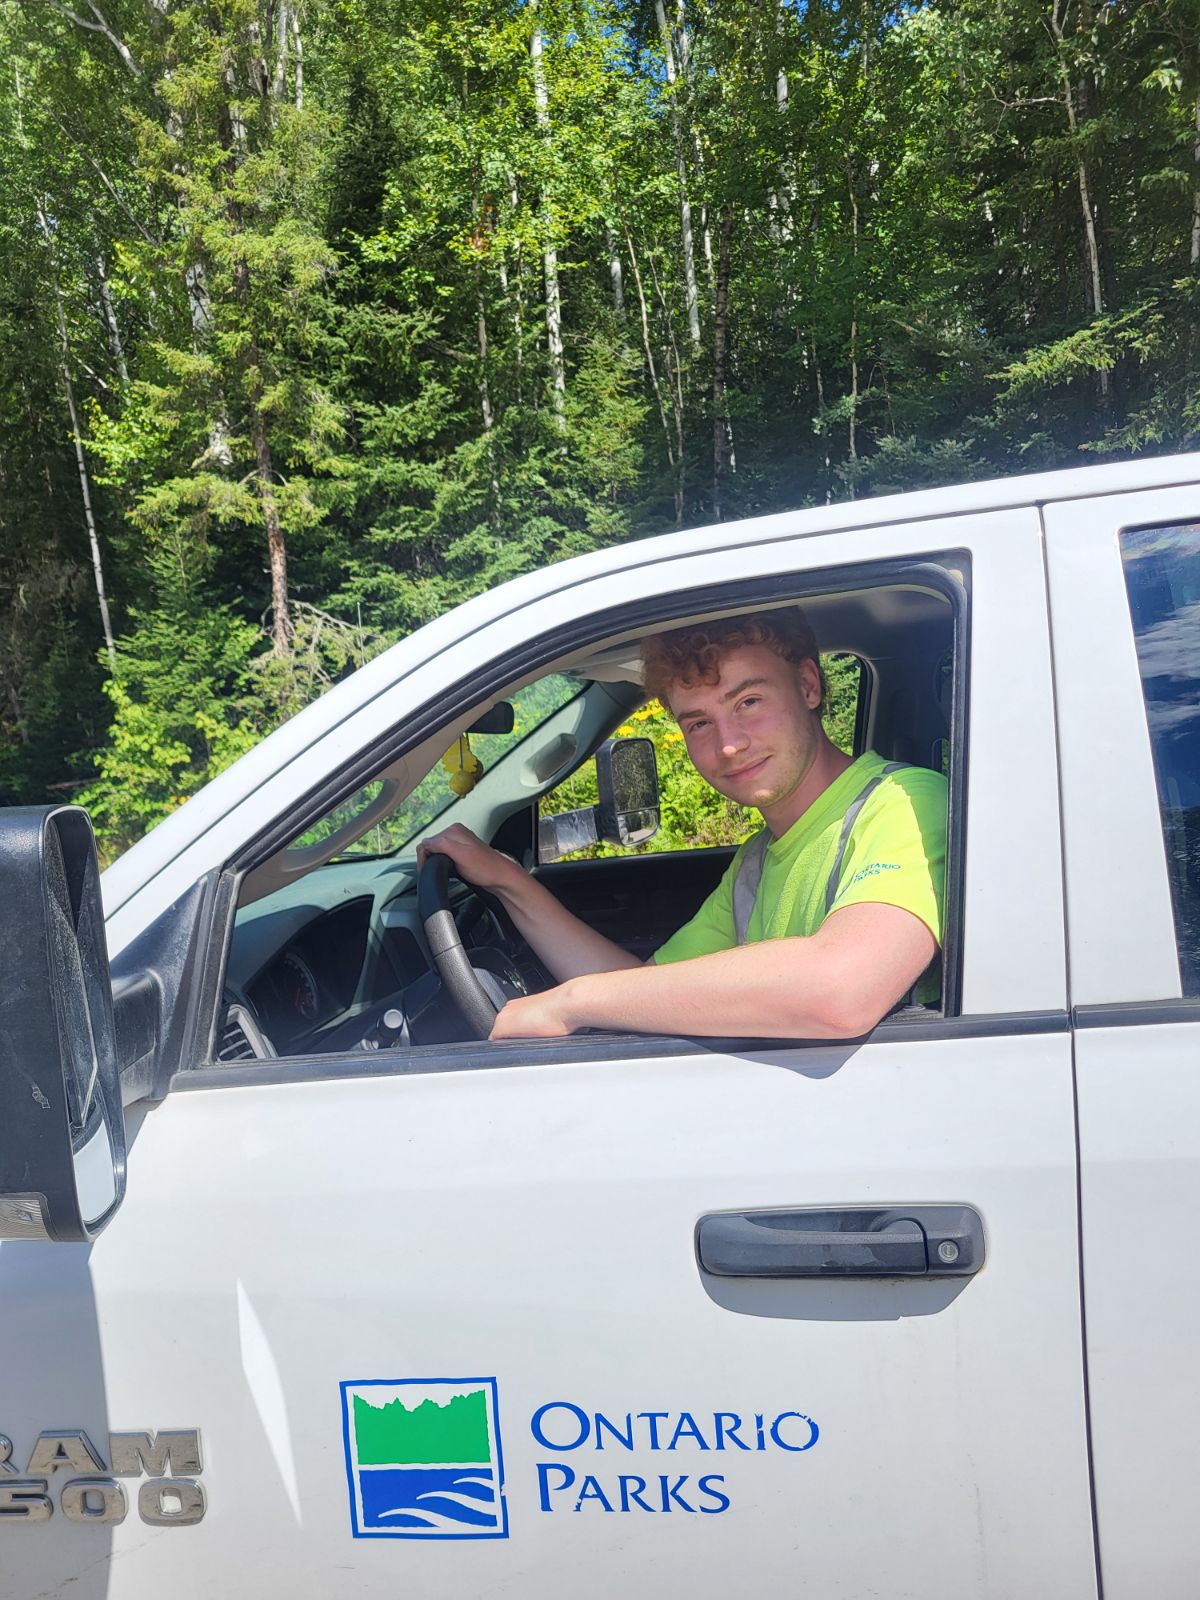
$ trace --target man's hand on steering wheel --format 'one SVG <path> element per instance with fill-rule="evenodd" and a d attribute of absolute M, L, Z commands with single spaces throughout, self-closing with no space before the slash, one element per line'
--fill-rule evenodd
<path fill-rule="evenodd" d="M 546 1036 L 567 1032 L 580 1025 L 569 1015 L 567 986 L 570 979 L 584 975 L 640 968 L 644 961 L 592 929 L 567 910 L 541 882 L 513 859 L 491 848 L 464 826 L 456 824 L 422 843 L 417 854 L 422 867 L 417 896 L 430 950 L 447 991 L 478 1037 Z M 495 1011 L 504 1013 L 502 1022 L 486 1015 L 484 1004 L 492 985 L 480 982 L 467 961 L 450 914 L 445 875 L 447 868 L 438 858 L 444 858 L 460 877 L 484 894 L 493 894 L 515 927 L 517 937 L 531 948 L 551 980 L 552 986 L 534 996 L 518 996 L 523 986 L 509 985 L 509 994 L 495 999 Z M 501 968 L 501 977 L 509 978 L 511 970 Z"/>
<path fill-rule="evenodd" d="M 512 858 L 495 850 L 462 824 L 455 824 L 419 844 L 417 853 L 418 865 L 422 867 L 430 854 L 445 854 L 450 858 L 458 875 L 465 881 L 482 890 L 500 893 L 506 888 L 525 879 L 524 869 Z"/>
<path fill-rule="evenodd" d="M 451 908 L 449 881 L 454 874 L 470 882 L 459 868 L 451 849 L 428 848 L 422 853 L 417 886 L 418 910 L 429 951 L 445 992 L 476 1039 L 490 1036 L 497 1016 L 511 999 L 525 994 L 525 984 L 514 962 L 500 950 L 478 950 L 471 953 L 465 948 Z M 450 831 L 464 836 L 454 842 L 470 860 L 472 845 L 482 858 L 494 857 L 497 862 L 506 861 L 463 828 Z M 471 886 L 486 896 L 493 892 L 476 881 Z M 514 861 L 507 864 L 515 873 L 522 871 Z"/>

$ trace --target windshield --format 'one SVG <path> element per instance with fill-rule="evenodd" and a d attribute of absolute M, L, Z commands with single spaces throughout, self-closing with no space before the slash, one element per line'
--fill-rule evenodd
<path fill-rule="evenodd" d="M 330 859 L 397 854 L 425 835 L 432 823 L 445 817 L 447 825 L 454 819 L 448 815 L 462 798 L 451 786 L 455 768 L 463 763 L 467 745 L 457 739 L 445 759 L 438 762 L 407 796 Z M 587 682 L 554 673 L 522 688 L 508 698 L 515 714 L 512 732 L 500 734 L 474 734 L 467 736 L 470 753 L 480 761 L 484 773 L 491 770 L 558 711 L 588 688 Z M 290 849 L 304 849 L 330 838 L 376 804 L 383 790 L 383 779 L 375 779 L 327 813 L 291 842 Z"/>

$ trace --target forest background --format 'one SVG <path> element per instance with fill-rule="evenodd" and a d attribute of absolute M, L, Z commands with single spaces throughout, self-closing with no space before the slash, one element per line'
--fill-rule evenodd
<path fill-rule="evenodd" d="M 446 0 L 0 0 L 0 802 L 76 798 L 92 808 L 107 855 L 122 848 L 329 683 L 447 607 L 524 569 L 655 532 L 842 498 L 1146 452 L 1194 448 L 1200 439 L 1200 0 Z"/>

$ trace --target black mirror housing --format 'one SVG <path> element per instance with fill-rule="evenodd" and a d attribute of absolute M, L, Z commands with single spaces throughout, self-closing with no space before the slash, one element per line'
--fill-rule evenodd
<path fill-rule="evenodd" d="M 644 737 L 607 740 L 596 754 L 598 796 L 598 829 L 602 838 L 623 846 L 640 844 L 651 838 L 660 826 L 659 791 L 656 757 L 652 740 Z"/>
<path fill-rule="evenodd" d="M 656 833 L 660 825 L 659 790 L 656 756 L 652 741 L 643 737 L 607 740 L 596 753 L 598 805 L 538 819 L 538 859 L 544 863 L 560 859 L 563 855 L 593 846 L 601 840 L 626 847 L 644 843 Z"/>
<path fill-rule="evenodd" d="M 75 806 L 10 808 L 0 811 L 0 885 L 5 911 L 0 923 L 0 1238 L 83 1242 L 95 1238 L 118 1208 L 125 1190 L 125 1131 L 116 1054 L 112 994 L 95 842 L 87 812 Z"/>
<path fill-rule="evenodd" d="M 510 701 L 499 701 L 472 723 L 466 732 L 471 735 L 495 734 L 504 735 L 512 733 L 515 727 L 515 710 Z"/>

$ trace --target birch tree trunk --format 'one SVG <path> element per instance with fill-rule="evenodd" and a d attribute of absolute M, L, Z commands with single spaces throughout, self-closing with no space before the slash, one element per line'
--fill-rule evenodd
<path fill-rule="evenodd" d="M 482 424 L 486 440 L 489 460 L 491 487 L 494 498 L 498 498 L 499 488 L 496 469 L 493 435 L 495 420 L 491 399 L 488 374 L 489 346 L 487 321 L 483 293 L 479 292 L 477 299 L 478 311 L 477 325 L 479 356 L 479 392 Z"/>
<path fill-rule="evenodd" d="M 302 111 L 304 104 L 304 62 L 303 45 L 298 6 L 294 5 L 289 8 L 289 16 L 292 38 L 294 61 L 295 106 L 297 111 Z"/>
<path fill-rule="evenodd" d="M 817 343 L 814 335 L 811 341 L 811 353 L 816 385 L 818 416 L 823 417 L 825 410 L 825 394 L 823 376 Z M 821 428 L 822 437 L 825 442 L 823 458 L 827 484 L 825 500 L 828 505 L 832 499 L 832 485 L 830 481 L 831 463 L 828 430 Z"/>
<path fill-rule="evenodd" d="M 205 343 L 212 320 L 212 310 L 203 261 L 195 260 L 185 265 L 184 276 L 195 350 L 199 352 Z M 143 70 L 126 43 L 110 26 L 94 4 L 90 7 L 98 21 L 92 25 L 58 0 L 48 0 L 53 7 L 80 27 L 100 33 L 110 42 L 130 74 L 139 81 L 144 78 Z M 223 468 L 232 465 L 232 453 L 227 441 L 227 427 L 224 417 L 219 417 L 211 424 L 205 459 Z M 164 102 L 163 125 L 168 138 L 175 146 L 182 142 L 183 128 L 177 112 Z M 164 19 L 168 14 L 169 0 L 148 0 L 153 8 Z M 170 68 L 165 68 L 156 87 L 170 82 L 172 74 Z"/>
<path fill-rule="evenodd" d="M 111 44 L 132 76 L 139 79 L 143 76 L 142 69 L 125 42 L 110 26 L 96 4 L 91 0 L 90 9 L 95 20 L 89 21 L 58 0 L 46 0 L 52 8 L 82 29 L 103 35 Z"/>
<path fill-rule="evenodd" d="M 1197 92 L 1194 108 L 1193 176 L 1191 201 L 1192 207 L 1192 221 L 1189 262 L 1192 268 L 1200 264 L 1200 91 Z"/>
<path fill-rule="evenodd" d="M 611 225 L 605 220 L 604 225 L 605 244 L 612 286 L 614 312 L 623 317 L 625 310 L 625 302 L 622 261 Z"/>
<path fill-rule="evenodd" d="M 256 460 L 258 490 L 267 540 L 272 594 L 272 641 L 276 657 L 285 657 L 290 653 L 293 631 L 289 602 L 286 545 L 275 494 L 275 470 L 262 414 L 260 389 L 254 400 L 251 416 L 251 428 Z"/>
<path fill-rule="evenodd" d="M 286 540 L 279 515 L 275 486 L 277 477 L 263 409 L 264 383 L 261 354 L 257 338 L 251 325 L 246 349 L 245 366 L 250 432 L 255 458 L 255 477 L 267 543 L 271 586 L 272 640 L 274 654 L 278 657 L 289 656 L 294 632 L 289 601 Z M 234 273 L 238 296 L 250 322 L 250 275 L 247 261 L 243 255 L 236 262 Z"/>
<path fill-rule="evenodd" d="M 505 302 L 511 304 L 514 342 L 515 397 L 518 407 L 524 403 L 524 301 L 523 286 L 524 268 L 519 235 L 514 247 L 514 284 L 510 278 L 504 249 L 499 250 L 497 257 L 498 277 Z M 510 204 L 515 217 L 519 206 L 519 193 L 514 173 L 508 174 Z"/>
<path fill-rule="evenodd" d="M 722 210 L 713 321 L 713 421 L 714 437 L 713 460 L 713 520 L 720 521 L 723 516 L 722 493 L 724 481 L 735 469 L 732 427 L 728 409 L 727 384 L 727 347 L 731 242 L 734 216 L 732 200 L 727 199 Z"/>
<path fill-rule="evenodd" d="M 672 385 L 680 454 L 682 459 L 683 420 L 685 413 L 683 386 L 683 369 L 675 336 L 671 308 L 664 291 L 652 251 L 648 257 L 668 342 L 666 349 L 668 376 Z"/>
<path fill-rule="evenodd" d="M 249 433 L 255 459 L 255 479 L 267 545 L 270 576 L 273 652 L 277 658 L 290 657 L 294 631 L 288 588 L 286 539 L 279 514 L 276 486 L 277 479 L 264 408 L 266 382 L 251 296 L 251 276 L 243 238 L 243 218 L 239 202 L 231 193 L 224 209 L 235 252 L 233 274 L 236 296 L 243 314 L 244 351 L 241 362 L 248 416 Z M 236 64 L 232 52 L 226 52 L 224 75 L 229 94 L 227 113 L 229 129 L 228 157 L 236 170 L 246 155 L 247 127 L 237 108 Z"/>
<path fill-rule="evenodd" d="M 281 0 L 276 29 L 276 52 L 272 88 L 272 95 L 276 102 L 282 102 L 286 93 L 289 62 L 289 36 L 291 25 L 291 11 L 287 0 Z"/>
<path fill-rule="evenodd" d="M 490 499 L 489 520 L 495 532 L 499 533 L 500 517 L 500 490 L 494 436 L 495 418 L 490 391 L 489 374 L 489 338 L 484 291 L 482 266 L 478 270 L 476 295 L 477 305 L 477 335 L 479 360 L 478 383 L 481 417 L 488 463 Z M 486 242 L 486 236 L 482 234 L 482 209 L 476 184 L 472 197 L 473 219 L 477 237 Z M 464 74 L 464 104 L 466 97 L 466 87 Z"/>
<path fill-rule="evenodd" d="M 1088 166 L 1080 150 L 1076 155 L 1077 177 L 1084 230 L 1085 253 L 1087 261 L 1092 315 L 1099 316 L 1104 310 L 1102 270 Z M 1054 0 L 1049 25 L 1057 46 L 1057 57 L 1068 127 L 1074 139 L 1078 141 L 1079 125 L 1075 93 L 1064 51 L 1065 37 L 1062 12 L 1063 0 Z M 1108 398 L 1111 386 L 1110 375 L 1107 369 L 1102 369 L 1099 374 L 1101 396 Z"/>
<path fill-rule="evenodd" d="M 271 589 L 272 641 L 274 654 L 279 658 L 290 655 L 294 631 L 289 600 L 286 541 L 279 514 L 275 488 L 277 478 L 263 407 L 265 385 L 260 347 L 252 322 L 249 267 L 245 256 L 241 254 L 234 265 L 234 277 L 238 298 L 245 312 L 248 335 L 244 360 L 249 428 L 255 459 L 255 479 L 267 542 Z M 238 233 L 242 227 L 240 218 L 231 207 L 230 222 Z"/>
<path fill-rule="evenodd" d="M 705 161 L 700 132 L 695 120 L 695 75 L 689 26 L 687 21 L 685 0 L 676 0 L 676 19 L 673 40 L 677 47 L 681 79 L 686 89 L 688 110 L 691 123 L 691 139 L 696 177 L 703 191 Z M 710 291 L 715 296 L 715 274 L 714 255 L 706 205 L 702 199 L 699 206 L 699 216 L 702 245 Z"/>
<path fill-rule="evenodd" d="M 98 603 L 110 670 L 115 677 L 117 667 L 117 657 L 103 573 L 103 566 L 92 502 L 90 482 L 83 445 L 70 366 L 70 346 L 52 230 L 41 202 L 36 205 L 37 220 L 45 241 L 50 264 L 60 348 L 60 369 L 71 428 Z M 19 68 L 15 72 L 18 138 L 23 147 L 26 141 L 22 105 L 22 83 Z"/>
<path fill-rule="evenodd" d="M 795 197 L 794 165 L 789 147 L 781 158 L 778 167 L 778 187 L 770 190 L 767 196 L 771 230 L 776 237 L 785 241 L 791 238 Z M 786 119 L 789 108 L 790 85 L 786 68 L 781 64 L 777 67 L 775 85 L 776 111 L 779 119 Z M 785 33 L 783 0 L 777 0 L 774 31 L 778 39 Z"/>
<path fill-rule="evenodd" d="M 543 265 L 545 288 L 545 315 L 551 382 L 551 404 L 556 426 L 561 431 L 565 429 L 565 365 L 562 335 L 561 301 L 556 247 L 552 236 L 553 218 L 543 196 L 542 213 L 544 226 Z M 536 0 L 532 0 L 534 19 L 530 48 L 537 125 L 544 140 L 548 143 L 551 131 L 548 98 L 543 60 L 543 38 L 536 8 Z"/>
<path fill-rule="evenodd" d="M 688 180 L 683 131 L 676 90 L 678 78 L 671 34 L 662 0 L 655 0 L 655 9 L 663 45 L 665 69 L 670 97 L 672 129 L 676 159 L 681 225 L 681 242 L 689 336 L 694 350 L 698 352 L 701 346 L 701 334 L 691 208 L 688 191 Z"/>
<path fill-rule="evenodd" d="M 60 346 L 60 369 L 70 422 L 97 597 L 110 670 L 116 676 L 117 657 L 104 579 L 102 560 L 92 501 L 90 485 L 70 367 L 70 349 L 60 281 L 53 253 L 52 233 L 44 211 L 39 205 L 37 216 L 51 256 L 53 289 Z"/>
<path fill-rule="evenodd" d="M 677 448 L 673 446 L 668 414 L 653 355 L 647 307 L 642 280 L 631 236 L 626 228 L 625 235 L 639 306 L 643 345 L 648 375 L 657 404 L 664 433 L 665 445 L 674 485 L 675 524 L 677 528 L 682 526 L 684 504 L 682 423 L 680 413 L 676 410 L 675 417 Z"/>
<path fill-rule="evenodd" d="M 122 382 L 128 384 L 129 376 L 120 329 L 110 290 L 103 253 L 98 251 L 96 258 L 96 265 L 100 300 L 115 365 Z"/>
<path fill-rule="evenodd" d="M 676 442 L 675 448 L 679 489 L 677 500 L 678 514 L 682 519 L 682 496 L 686 463 L 684 436 L 685 402 L 682 363 L 675 334 L 671 307 L 666 298 L 652 251 L 647 256 L 662 317 L 667 340 L 664 352 L 667 369 L 667 375 L 671 390 Z"/>

